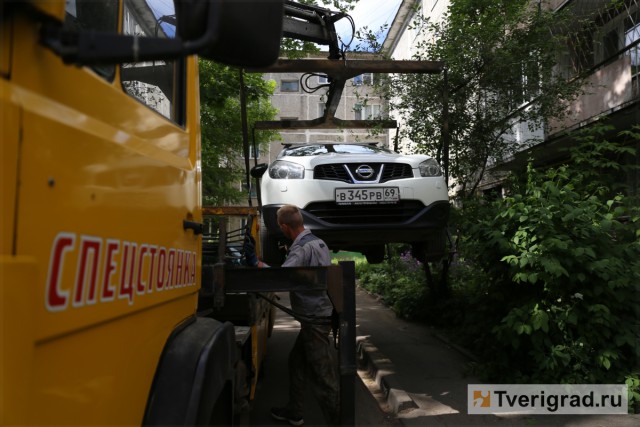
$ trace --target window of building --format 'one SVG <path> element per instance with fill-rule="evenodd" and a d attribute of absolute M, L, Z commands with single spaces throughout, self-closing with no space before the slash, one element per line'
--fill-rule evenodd
<path fill-rule="evenodd" d="M 585 29 L 584 31 L 571 35 L 568 44 L 571 55 L 572 64 L 574 72 L 578 73 L 590 69 L 594 64 L 594 32 L 590 29 Z"/>
<path fill-rule="evenodd" d="M 417 39 L 421 32 L 425 22 L 423 18 L 425 16 L 425 12 L 423 12 L 423 0 L 418 0 L 413 7 L 414 12 L 407 29 L 409 40 L 413 42 Z M 432 9 L 432 12 L 435 7 L 435 3 Z"/>
<path fill-rule="evenodd" d="M 625 46 L 630 46 L 636 43 L 640 40 L 640 11 L 637 11 L 629 15 L 625 20 Z M 634 97 L 640 96 L 640 45 L 637 44 L 628 51 L 631 61 L 632 88 Z"/>
<path fill-rule="evenodd" d="M 281 92 L 299 92 L 299 81 L 297 80 L 282 80 L 281 85 Z"/>
<path fill-rule="evenodd" d="M 255 151 L 254 149 L 254 145 L 253 144 L 249 144 L 249 157 L 252 158 L 259 158 L 261 154 L 260 151 L 260 147 L 258 146 L 255 147 Z"/>
<path fill-rule="evenodd" d="M 324 75 L 319 75 L 318 78 L 318 83 L 321 84 L 327 84 L 328 82 L 328 76 Z"/>
<path fill-rule="evenodd" d="M 519 73 L 515 72 L 507 78 L 510 84 L 507 95 L 510 101 L 511 108 L 516 109 L 533 100 L 539 94 L 540 86 L 540 80 L 538 64 L 536 57 L 532 55 L 528 61 L 523 61 L 520 65 Z"/>
<path fill-rule="evenodd" d="M 255 182 L 250 183 L 252 184 L 247 184 L 247 180 L 243 180 L 241 186 L 240 190 L 245 193 L 248 189 L 249 190 L 249 194 L 251 198 L 256 198 L 257 196 L 257 188 Z"/>
<path fill-rule="evenodd" d="M 367 85 L 373 85 L 374 80 L 373 73 L 365 73 L 360 75 L 353 78 L 353 84 L 354 86 Z"/>
<path fill-rule="evenodd" d="M 184 106 L 179 102 L 174 102 L 183 98 L 180 93 L 184 90 L 185 68 L 183 60 L 170 61 L 158 60 L 124 64 L 121 67 L 121 80 L 124 90 L 144 104 L 178 124 L 184 124 Z M 125 3 L 123 13 L 123 33 L 143 37 L 175 38 L 176 33 L 175 20 L 170 17 L 175 14 L 173 3 L 160 0 L 131 0 Z"/>
<path fill-rule="evenodd" d="M 254 151 L 254 147 L 252 143 L 250 143 L 249 146 L 249 157 L 250 159 L 259 158 L 261 154 L 261 152 L 260 147 L 256 147 L 255 152 Z M 238 156 L 242 158 L 244 158 L 244 150 L 242 149 L 238 151 Z"/>
<path fill-rule="evenodd" d="M 620 50 L 619 41 L 619 37 L 617 29 L 615 29 L 608 32 L 605 36 L 603 42 L 603 59 L 605 60 L 611 58 L 617 54 Z"/>
<path fill-rule="evenodd" d="M 378 119 L 381 117 L 381 113 L 380 105 L 370 105 L 356 104 L 354 107 L 355 116 L 355 120 L 369 120 Z"/>

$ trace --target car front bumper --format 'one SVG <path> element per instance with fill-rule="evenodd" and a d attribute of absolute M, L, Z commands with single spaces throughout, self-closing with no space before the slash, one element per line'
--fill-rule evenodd
<path fill-rule="evenodd" d="M 306 228 L 327 242 L 331 249 L 349 249 L 389 243 L 406 243 L 423 242 L 440 237 L 447 224 L 450 206 L 448 201 L 435 201 L 427 206 L 418 201 L 405 201 L 395 205 L 369 205 L 341 206 L 331 202 L 312 203 L 301 209 Z M 283 237 L 277 223 L 276 212 L 283 204 L 263 205 L 262 214 L 269 235 L 279 239 Z"/>

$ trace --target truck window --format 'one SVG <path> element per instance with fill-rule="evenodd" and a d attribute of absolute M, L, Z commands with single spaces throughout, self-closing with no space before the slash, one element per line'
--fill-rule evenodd
<path fill-rule="evenodd" d="M 118 18 L 118 0 L 67 0 L 65 7 L 65 28 L 72 30 L 95 30 L 111 32 L 117 32 Z M 97 65 L 90 68 L 110 82 L 113 78 L 115 73 L 115 66 L 111 65 Z"/>
<path fill-rule="evenodd" d="M 123 64 L 121 68 L 121 74 L 122 86 L 127 93 L 154 110 L 171 120 L 179 124 L 183 124 L 183 109 L 179 94 L 182 89 L 185 76 L 183 60 L 169 61 L 160 60 Z M 125 0 L 124 5 L 122 30 L 124 34 L 135 35 L 146 37 L 175 38 L 176 32 L 176 25 L 174 5 L 172 1 L 160 0 Z"/>

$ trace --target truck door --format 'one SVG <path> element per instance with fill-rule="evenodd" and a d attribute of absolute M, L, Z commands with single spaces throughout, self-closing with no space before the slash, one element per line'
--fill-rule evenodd
<path fill-rule="evenodd" d="M 199 280 L 200 237 L 183 228 L 183 220 L 201 222 L 198 177 L 199 149 L 197 64 L 195 59 L 88 67 L 69 66 L 39 43 L 39 22 L 20 16 L 13 24 L 12 48 L 5 51 L 6 38 L 2 39 L 2 177 L 3 181 L 2 258 L 3 281 L 15 285 L 13 301 L 27 301 L 28 308 L 8 305 L 6 288 L 3 292 L 3 326 L 12 323 L 21 336 L 25 361 L 11 367 L 11 376 L 20 382 L 22 407 L 14 408 L 5 403 L 4 420 L 17 419 L 36 424 L 140 424 L 158 361 L 167 338 L 178 323 L 195 312 Z M 54 0 L 46 6 L 70 28 L 96 29 L 172 38 L 176 33 L 171 21 L 173 2 L 148 0 Z M 22 411 L 16 419 L 11 411 Z"/>

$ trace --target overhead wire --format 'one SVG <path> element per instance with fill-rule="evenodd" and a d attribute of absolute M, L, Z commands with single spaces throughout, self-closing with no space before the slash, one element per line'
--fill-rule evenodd
<path fill-rule="evenodd" d="M 302 90 L 306 93 L 310 94 L 314 93 L 323 88 L 329 88 L 330 86 L 330 77 L 325 74 L 321 73 L 305 73 L 300 77 L 301 86 Z M 312 87 L 309 83 L 309 79 L 314 78 L 312 77 L 327 78 L 329 83 L 322 83 Z"/>
<path fill-rule="evenodd" d="M 338 34 L 338 39 L 340 40 L 341 46 L 340 50 L 343 58 L 344 59 L 346 60 L 346 53 L 350 46 L 353 42 L 355 38 L 356 30 L 355 23 L 351 15 L 345 14 L 346 19 L 347 18 L 351 25 L 351 37 L 348 43 L 345 44 L 341 37 Z"/>

